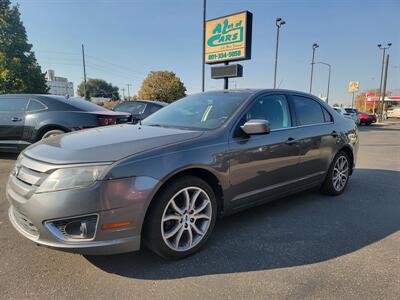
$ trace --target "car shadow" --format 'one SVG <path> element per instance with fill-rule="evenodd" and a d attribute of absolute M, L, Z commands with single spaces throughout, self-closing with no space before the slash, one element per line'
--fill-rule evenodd
<path fill-rule="evenodd" d="M 133 253 L 105 256 L 87 256 L 86 258 L 93 264 L 104 271 L 126 277 L 140 279 L 162 280 L 216 274 L 244 272 L 307 265 L 336 258 L 353 252 L 377 242 L 400 230 L 400 201 L 394 195 L 399 195 L 400 172 L 384 170 L 366 169 L 356 169 L 345 193 L 336 197 L 323 196 L 315 189 L 223 218 L 217 222 L 215 230 L 207 244 L 197 254 L 179 261 L 167 261 L 146 250 Z"/>
<path fill-rule="evenodd" d="M 19 154 L 17 153 L 1 153 L 0 151 L 0 160 L 16 160 Z"/>

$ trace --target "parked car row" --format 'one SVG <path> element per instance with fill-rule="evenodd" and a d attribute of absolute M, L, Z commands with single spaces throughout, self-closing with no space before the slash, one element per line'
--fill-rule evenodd
<path fill-rule="evenodd" d="M 353 109 L 350 108 L 334 107 L 334 110 L 340 114 L 344 117 L 348 119 L 350 119 L 354 121 L 356 125 L 359 125 L 360 123 L 360 118 L 357 111 Z"/>
<path fill-rule="evenodd" d="M 20 95 L 0 95 L 0 151 L 20 151 L 31 144 L 36 142 L 42 139 L 68 132 L 87 129 L 102 126 L 134 122 L 140 120 L 166 105 L 161 102 L 141 101 L 134 101 L 121 103 L 114 111 L 109 110 L 85 100 L 74 98 L 68 98 L 60 96 L 46 95 L 32 95 L 22 94 Z"/>
<path fill-rule="evenodd" d="M 365 112 L 361 112 L 356 109 L 350 108 L 334 107 L 334 110 L 340 114 L 344 117 L 350 119 L 354 121 L 356 125 L 370 125 L 373 123 L 377 122 L 377 119 L 375 114 L 373 114 Z"/>

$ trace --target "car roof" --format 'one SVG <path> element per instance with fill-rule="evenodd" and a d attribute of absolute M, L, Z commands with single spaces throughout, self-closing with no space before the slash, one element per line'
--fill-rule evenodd
<path fill-rule="evenodd" d="M 50 98 L 64 101 L 69 98 L 62 96 L 46 94 L 2 94 L 4 95 L 0 95 L 0 98 L 10 97 L 23 98 L 27 98 L 25 97 L 32 98 L 30 97 L 39 99 L 42 98 Z"/>

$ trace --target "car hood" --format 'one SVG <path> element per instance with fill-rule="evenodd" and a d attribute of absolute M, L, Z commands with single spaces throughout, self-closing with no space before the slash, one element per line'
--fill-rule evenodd
<path fill-rule="evenodd" d="M 200 136 L 203 132 L 160 127 L 125 125 L 111 126 L 101 127 L 69 133 L 62 135 L 49 138 L 32 145 L 25 150 L 23 154 L 31 158 L 45 162 L 56 164 L 90 163 L 93 162 L 113 162 L 129 156 L 137 154 L 145 151 L 196 138 Z"/>

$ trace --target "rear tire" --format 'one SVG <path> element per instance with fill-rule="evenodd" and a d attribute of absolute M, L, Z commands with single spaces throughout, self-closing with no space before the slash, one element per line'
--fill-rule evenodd
<path fill-rule="evenodd" d="M 198 251 L 205 243 L 211 234 L 215 224 L 217 213 L 217 202 L 212 188 L 204 181 L 197 177 L 191 176 L 186 176 L 177 179 L 168 184 L 159 194 L 157 198 L 153 199 L 148 216 L 146 216 L 146 222 L 143 234 L 143 241 L 148 248 L 160 256 L 167 259 L 179 259 L 190 255 Z"/>
<path fill-rule="evenodd" d="M 321 187 L 321 192 L 324 194 L 335 196 L 343 193 L 347 186 L 349 178 L 351 165 L 350 164 L 350 160 L 348 154 L 343 151 L 339 151 L 336 155 L 332 162 L 325 179 Z"/>
<path fill-rule="evenodd" d="M 55 130 L 51 130 L 46 132 L 42 135 L 41 140 L 54 136 L 62 134 L 66 133 L 65 132 L 65 131 L 57 129 L 53 129 Z"/>

